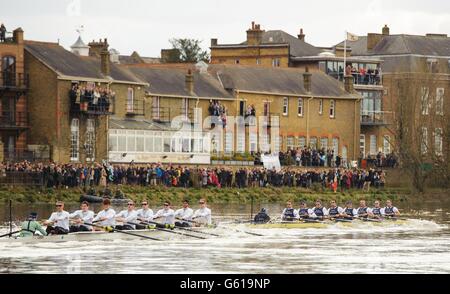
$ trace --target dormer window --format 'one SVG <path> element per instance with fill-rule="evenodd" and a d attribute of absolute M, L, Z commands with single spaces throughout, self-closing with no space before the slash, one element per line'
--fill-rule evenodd
<path fill-rule="evenodd" d="M 438 71 L 438 60 L 434 58 L 428 58 L 427 61 L 428 69 L 430 73 L 437 73 Z"/>

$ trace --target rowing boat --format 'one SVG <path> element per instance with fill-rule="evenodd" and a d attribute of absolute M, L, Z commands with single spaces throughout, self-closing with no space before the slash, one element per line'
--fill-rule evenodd
<path fill-rule="evenodd" d="M 336 225 L 347 227 L 351 227 L 363 225 L 387 226 L 392 225 L 403 225 L 407 224 L 408 220 L 394 220 L 372 221 L 357 220 L 349 221 L 334 221 L 329 220 L 325 221 L 313 221 L 287 222 L 283 222 L 263 224 L 251 224 L 247 225 L 248 228 L 255 229 L 324 229 Z"/>
<path fill-rule="evenodd" d="M 36 235 L 32 237 L 22 238 L 19 237 L 15 238 L 8 238 L 0 239 L 0 243 L 9 243 L 13 242 L 30 244 L 45 242 L 55 243 L 66 242 L 80 242 L 126 240 L 135 240 L 144 239 L 137 236 L 149 237 L 166 241 L 171 240 L 180 240 L 191 239 L 190 235 L 197 233 L 200 236 L 204 237 L 206 236 L 200 233 L 205 233 L 212 230 L 207 228 L 191 228 L 187 236 L 184 231 L 174 230 L 175 234 L 155 229 L 141 230 L 123 231 L 124 233 L 119 232 L 109 232 L 101 231 L 72 233 L 67 235 L 58 235 L 42 236 Z M 128 232 L 135 235 L 123 234 Z"/>

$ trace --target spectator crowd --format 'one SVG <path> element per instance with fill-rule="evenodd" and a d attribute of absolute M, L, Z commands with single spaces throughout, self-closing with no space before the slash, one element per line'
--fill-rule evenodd
<path fill-rule="evenodd" d="M 82 187 L 86 188 L 95 187 L 105 188 L 109 185 L 129 185 L 174 187 L 189 188 L 193 187 L 198 188 L 215 187 L 219 188 L 276 187 L 300 187 L 309 189 L 317 186 L 333 190 L 361 189 L 368 190 L 372 187 L 379 188 L 385 186 L 385 171 L 374 169 L 369 170 L 336 168 L 328 169 L 301 170 L 297 168 L 285 167 L 280 170 L 257 167 L 233 169 L 226 167 L 213 167 L 205 168 L 155 164 L 145 166 L 131 165 L 120 165 L 94 164 L 90 165 L 74 164 L 61 165 L 57 164 L 35 164 L 25 161 L 24 162 L 0 165 L 0 177 L 6 177 L 8 172 L 17 178 L 21 174 L 32 174 L 41 178 L 43 187 Z"/>

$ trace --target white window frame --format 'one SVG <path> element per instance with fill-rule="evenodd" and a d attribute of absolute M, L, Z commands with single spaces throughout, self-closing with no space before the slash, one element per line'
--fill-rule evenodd
<path fill-rule="evenodd" d="M 129 86 L 127 93 L 127 112 L 129 113 L 133 113 L 134 111 L 134 89 L 130 87 Z"/>
<path fill-rule="evenodd" d="M 299 117 L 303 117 L 304 115 L 304 103 L 303 98 L 298 98 L 298 115 Z"/>
<path fill-rule="evenodd" d="M 320 99 L 319 102 L 319 115 L 323 115 L 323 111 L 324 99 Z"/>
<path fill-rule="evenodd" d="M 79 160 L 79 146 L 80 142 L 79 133 L 80 132 L 79 127 L 79 123 L 80 123 L 79 119 L 75 118 L 71 120 L 71 148 L 70 152 L 71 156 L 71 161 L 74 162 L 78 162 Z"/>
<path fill-rule="evenodd" d="M 332 143 L 332 147 L 334 151 L 334 157 L 337 157 L 339 154 L 339 138 L 333 138 Z"/>
<path fill-rule="evenodd" d="M 369 153 L 370 151 L 370 155 L 377 155 L 377 136 L 375 135 L 371 135 L 370 138 L 370 146 L 369 146 L 370 148 Z"/>
<path fill-rule="evenodd" d="M 160 97 L 153 97 L 152 106 L 153 109 L 152 114 L 153 119 L 158 120 L 160 120 Z"/>
<path fill-rule="evenodd" d="M 183 98 L 182 101 L 182 115 L 186 120 L 188 119 L 189 103 L 189 99 L 187 98 Z"/>
<path fill-rule="evenodd" d="M 282 112 L 283 110 L 283 116 L 288 116 L 289 112 L 289 99 L 288 97 L 284 97 L 283 100 L 283 107 Z"/>
<path fill-rule="evenodd" d="M 95 131 L 95 120 L 93 119 L 87 119 L 86 124 L 86 133 L 85 144 L 87 148 L 86 149 L 86 161 L 91 162 L 95 161 L 96 140 Z"/>
<path fill-rule="evenodd" d="M 312 137 L 310 138 L 310 142 L 309 144 L 310 148 L 314 150 L 314 149 L 317 150 L 318 144 L 318 138 L 316 137 Z"/>
<path fill-rule="evenodd" d="M 306 137 L 299 137 L 298 140 L 298 147 L 302 149 L 304 149 L 306 146 Z"/>
<path fill-rule="evenodd" d="M 360 152 L 362 152 L 363 156 L 364 159 L 366 156 L 366 138 L 365 134 L 360 134 Z"/>
<path fill-rule="evenodd" d="M 430 106 L 429 101 L 429 88 L 427 87 L 422 87 L 421 90 L 421 111 L 422 115 L 429 115 L 429 110 Z"/>
<path fill-rule="evenodd" d="M 258 58 L 256 60 L 256 65 L 261 65 L 261 60 L 262 59 Z"/>
<path fill-rule="evenodd" d="M 435 152 L 436 156 L 442 156 L 443 154 L 443 129 L 441 128 L 436 128 L 434 136 L 435 138 Z"/>
<path fill-rule="evenodd" d="M 387 155 L 391 153 L 391 143 L 390 141 L 391 139 L 389 135 L 385 135 L 384 137 L 383 135 L 383 152 L 386 156 Z"/>
<path fill-rule="evenodd" d="M 295 149 L 295 137 L 293 136 L 288 136 L 287 139 L 286 147 L 291 150 Z"/>
<path fill-rule="evenodd" d="M 445 89 L 443 88 L 437 88 L 436 92 L 436 115 L 444 116 L 444 101 Z"/>
<path fill-rule="evenodd" d="M 320 149 L 325 149 L 325 151 L 328 150 L 328 142 L 329 144 L 328 140 L 329 142 L 328 138 L 324 137 L 323 136 L 320 140 Z"/>
<path fill-rule="evenodd" d="M 421 132 L 421 151 L 424 155 L 428 153 L 428 129 L 426 127 L 422 127 Z"/>
<path fill-rule="evenodd" d="M 334 100 L 330 100 L 330 118 L 334 119 L 335 117 L 336 119 L 336 101 Z"/>
<path fill-rule="evenodd" d="M 272 67 L 277 68 L 277 67 L 281 67 L 281 59 L 279 58 L 273 58 L 272 61 Z"/>

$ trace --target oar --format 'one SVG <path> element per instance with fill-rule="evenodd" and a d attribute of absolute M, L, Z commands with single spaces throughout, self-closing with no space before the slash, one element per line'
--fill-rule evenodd
<path fill-rule="evenodd" d="M 173 231 L 160 228 L 156 227 L 155 229 L 161 231 L 169 233 L 181 235 L 190 237 L 204 240 L 207 239 L 207 238 L 183 233 Z M 162 224 L 150 221 L 146 222 L 143 222 L 143 224 L 152 225 L 150 224 L 157 225 L 162 225 Z M 130 223 L 130 221 L 128 224 L 134 225 L 138 225 L 140 224 L 134 223 Z"/>
<path fill-rule="evenodd" d="M 180 226 L 176 226 L 176 228 L 182 230 L 195 233 L 207 235 L 218 237 L 222 237 L 219 235 L 211 233 L 201 232 L 186 228 Z M 184 221 L 185 221 L 185 220 L 177 218 L 177 220 Z M 145 222 L 144 223 L 145 225 Z"/>
<path fill-rule="evenodd" d="M 0 235 L 0 238 L 7 237 L 7 236 L 11 237 L 13 235 L 21 232 L 22 230 L 18 231 L 17 231 L 9 233 L 4 235 Z"/>
<path fill-rule="evenodd" d="M 232 229 L 234 230 L 241 233 L 244 233 L 255 236 L 265 236 L 263 235 L 254 233 L 246 231 L 239 230 L 237 229 Z M 195 224 L 200 225 L 200 223 L 193 221 L 187 220 L 185 221 L 191 223 Z"/>
<path fill-rule="evenodd" d="M 150 237 L 141 235 L 128 232 L 122 231 L 123 230 L 119 230 L 112 228 L 111 228 L 113 232 L 116 232 L 124 234 L 141 238 L 156 241 L 162 241 L 161 239 L 155 238 Z M 85 225 L 99 228 L 106 229 L 104 228 L 106 227 L 93 224 L 88 223 L 84 223 Z"/>

